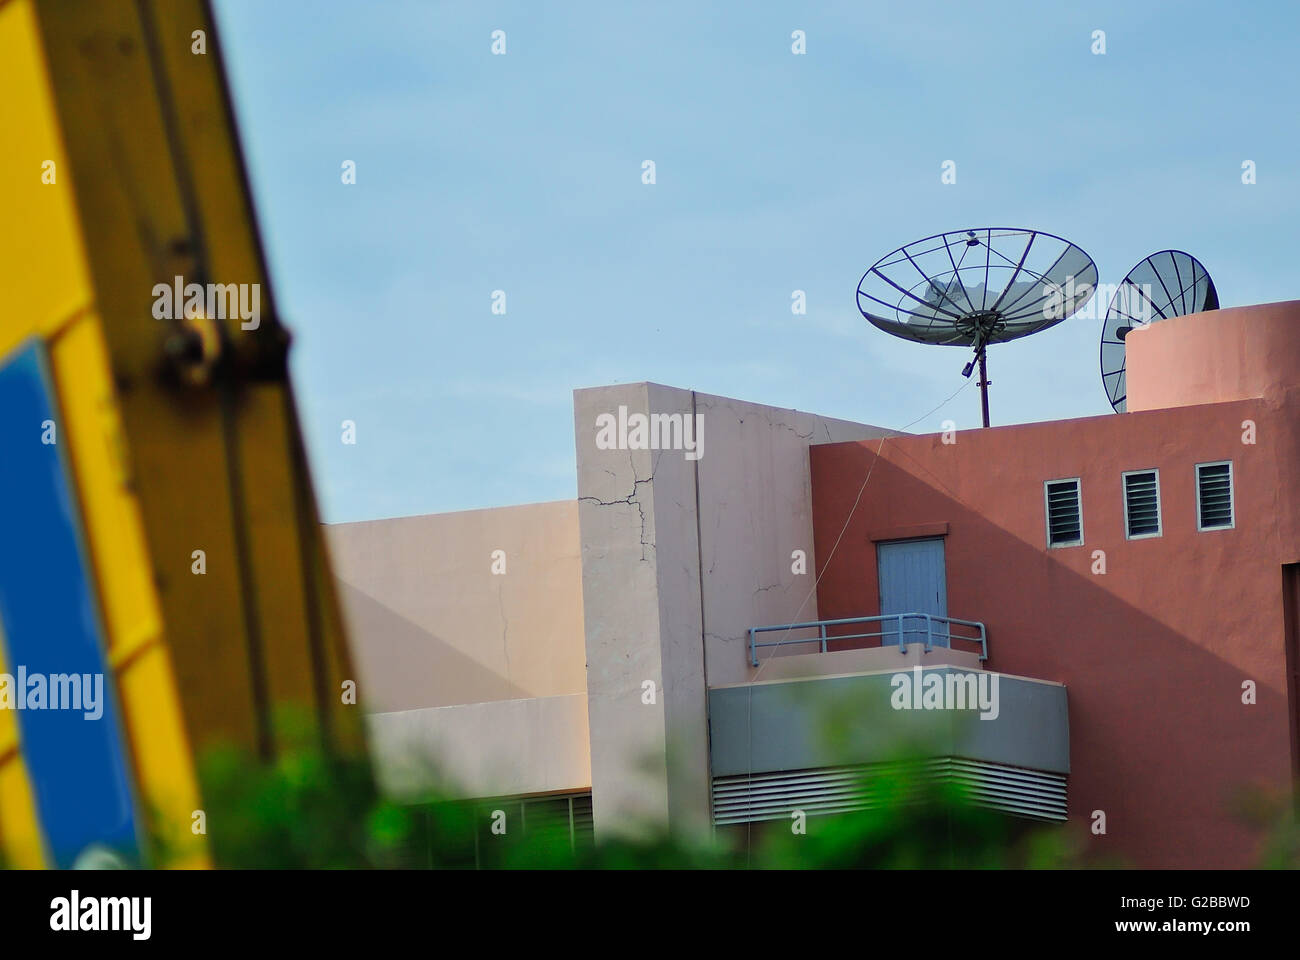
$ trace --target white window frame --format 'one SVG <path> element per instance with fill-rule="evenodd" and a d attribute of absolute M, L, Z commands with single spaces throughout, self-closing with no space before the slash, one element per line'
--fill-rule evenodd
<path fill-rule="evenodd" d="M 1194 491 L 1196 506 L 1197 532 L 1213 532 L 1217 531 L 1235 529 L 1236 518 L 1235 499 L 1235 470 L 1232 459 L 1199 463 L 1196 464 L 1194 470 Z M 1229 494 L 1229 503 L 1231 519 L 1230 524 L 1205 527 L 1202 522 L 1200 473 L 1202 467 L 1223 466 L 1228 466 Z"/>
<path fill-rule="evenodd" d="M 1085 543 L 1081 477 L 1064 477 L 1044 481 L 1043 485 L 1045 536 L 1048 549 L 1063 549 L 1081 546 Z M 1056 483 L 1075 482 L 1079 517 L 1079 539 L 1075 541 L 1056 543 L 1052 543 L 1051 539 L 1049 486 Z"/>
<path fill-rule="evenodd" d="M 1163 536 L 1163 516 L 1159 468 L 1148 468 L 1121 472 L 1121 492 L 1123 504 L 1124 526 L 1127 540 L 1137 540 L 1157 538 Z M 1156 512 L 1157 529 L 1154 533 L 1131 535 L 1130 530 L 1127 491 L 1127 476 L 1141 474 L 1155 474 Z M 1197 501 L 1199 510 L 1199 486 Z"/>

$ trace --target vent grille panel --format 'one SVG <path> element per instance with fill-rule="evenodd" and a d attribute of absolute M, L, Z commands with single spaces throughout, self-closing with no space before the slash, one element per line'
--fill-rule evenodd
<path fill-rule="evenodd" d="M 1158 535 L 1161 529 L 1159 503 L 1158 480 L 1155 471 L 1127 474 L 1124 478 L 1127 531 L 1129 538 Z"/>
<path fill-rule="evenodd" d="M 1047 518 L 1049 545 L 1054 546 L 1074 545 L 1082 542 L 1081 512 L 1078 480 L 1066 480 L 1046 483 Z"/>
<path fill-rule="evenodd" d="M 591 794 L 572 797 L 572 817 L 574 841 L 578 846 L 589 845 L 594 841 L 594 831 Z"/>
<path fill-rule="evenodd" d="M 906 763 L 869 764 L 811 770 L 719 777 L 713 779 L 713 818 L 716 825 L 786 819 L 797 809 L 811 816 L 873 809 L 892 799 L 905 799 L 924 784 L 948 781 L 962 785 L 975 805 L 1025 818 L 1060 821 L 1067 817 L 1066 775 L 947 757 Z"/>
<path fill-rule="evenodd" d="M 1202 529 L 1221 527 L 1229 527 L 1233 525 L 1233 508 L 1231 463 L 1200 465 L 1197 470 L 1200 525 Z"/>

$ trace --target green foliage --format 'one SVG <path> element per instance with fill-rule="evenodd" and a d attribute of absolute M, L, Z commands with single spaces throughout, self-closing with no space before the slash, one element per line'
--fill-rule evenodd
<path fill-rule="evenodd" d="M 786 868 L 876 868 L 899 869 L 926 868 L 987 868 L 1017 865 L 1013 859 L 1011 832 L 1015 822 L 974 805 L 952 782 L 913 783 L 903 774 L 883 780 L 875 778 L 869 786 L 882 797 L 873 809 L 829 818 L 809 818 L 806 835 L 797 834 L 785 824 L 767 835 L 756 859 L 759 865 Z"/>
<path fill-rule="evenodd" d="M 245 751 L 231 747 L 213 748 L 201 758 L 199 770 L 214 861 L 220 866 L 264 868 L 343 868 L 395 866 L 410 833 L 411 812 L 377 796 L 368 761 L 363 757 L 337 756 L 327 752 L 309 725 L 291 716 L 281 718 L 280 727 L 289 742 L 272 763 L 264 763 Z"/>
<path fill-rule="evenodd" d="M 464 801 L 446 786 L 413 803 L 399 804 L 378 795 L 366 758 L 334 756 L 324 750 L 308 724 L 291 720 L 280 727 L 292 731 L 287 748 L 269 765 L 244 751 L 226 748 L 209 751 L 200 763 L 208 830 L 215 862 L 221 867 L 286 868 L 531 869 L 964 869 L 1116 867 L 1118 862 L 1083 856 L 1087 830 L 1079 825 L 1049 825 L 1005 816 L 976 805 L 957 783 L 925 776 L 915 758 L 927 756 L 923 742 L 904 744 L 896 759 L 856 785 L 855 792 L 872 800 L 869 809 L 829 816 L 810 816 L 720 827 L 694 839 L 647 826 L 637 836 L 592 838 L 571 832 L 569 821 L 548 823 L 535 816 L 526 830 L 515 799 Z M 1292 868 L 1300 865 L 1300 835 L 1288 795 L 1253 793 L 1243 802 L 1242 819 L 1263 833 L 1262 866 Z M 828 719 L 828 738 L 847 736 L 842 717 Z M 509 829 L 492 830 L 494 811 L 508 811 Z"/>
<path fill-rule="evenodd" d="M 1255 785 L 1242 790 L 1236 798 L 1237 818 L 1260 837 L 1259 866 L 1265 869 L 1300 869 L 1300 820 L 1296 797 L 1300 795 L 1300 784 L 1296 784 L 1291 792 L 1270 787 Z"/>
<path fill-rule="evenodd" d="M 214 860 L 223 867 L 288 868 L 716 869 L 943 868 L 1053 867 L 1075 865 L 1077 860 L 1062 828 L 1026 824 L 977 807 L 953 784 L 914 781 L 905 771 L 875 777 L 860 786 L 876 800 L 872 809 L 839 815 L 733 826 L 692 841 L 647 828 L 640 836 L 610 838 L 599 843 L 571 834 L 568 822 L 522 829 L 515 822 L 502 835 L 491 830 L 493 810 L 509 808 L 511 801 L 467 802 L 444 792 L 403 807 L 377 795 L 365 759 L 330 756 L 305 725 L 273 764 L 262 763 L 246 752 L 228 748 L 209 751 L 200 766 Z"/>

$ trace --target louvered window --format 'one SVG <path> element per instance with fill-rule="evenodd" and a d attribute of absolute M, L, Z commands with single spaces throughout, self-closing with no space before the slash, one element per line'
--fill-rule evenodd
<path fill-rule="evenodd" d="M 1160 505 L 1158 470 L 1128 472 L 1123 474 L 1125 521 L 1127 539 L 1135 539 L 1160 536 L 1162 531 Z"/>
<path fill-rule="evenodd" d="M 1083 536 L 1079 479 L 1049 481 L 1045 483 L 1045 503 L 1048 547 L 1076 546 L 1083 543 Z"/>
<path fill-rule="evenodd" d="M 1233 527 L 1235 519 L 1233 495 L 1232 464 L 1228 461 L 1196 465 L 1198 526 L 1199 531 Z"/>
<path fill-rule="evenodd" d="M 478 860 L 480 865 L 493 864 L 504 849 L 525 840 L 538 849 L 546 849 L 553 855 L 565 850 L 576 852 L 589 848 L 593 842 L 592 801 L 590 791 L 579 794 L 479 800 L 473 804 L 478 833 Z"/>

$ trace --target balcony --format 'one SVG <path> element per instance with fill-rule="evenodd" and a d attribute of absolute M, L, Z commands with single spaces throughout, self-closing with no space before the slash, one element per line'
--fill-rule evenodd
<path fill-rule="evenodd" d="M 828 653 L 828 643 L 841 644 L 846 641 L 865 640 L 879 640 L 881 647 L 896 646 L 906 656 L 912 643 L 923 644 L 925 653 L 932 653 L 935 647 L 954 649 L 954 640 L 958 649 L 967 644 L 979 646 L 978 659 L 982 664 L 988 658 L 987 631 L 982 622 L 935 616 L 925 613 L 900 613 L 887 615 L 814 621 L 793 624 L 752 627 L 748 630 L 751 666 L 759 667 L 759 649 L 766 647 L 790 647 L 798 644 L 819 643 L 821 653 Z M 880 628 L 854 633 L 843 632 L 847 628 L 860 625 Z M 777 640 L 758 641 L 758 634 L 779 633 Z M 789 634 L 817 630 L 817 636 L 793 637 Z"/>
<path fill-rule="evenodd" d="M 709 712 L 714 824 L 786 818 L 794 809 L 817 815 L 871 807 L 873 800 L 860 784 L 878 773 L 906 768 L 913 777 L 946 779 L 966 784 L 975 803 L 1017 817 L 1058 821 L 1066 818 L 1069 739 L 1066 687 L 1059 683 L 984 670 L 988 654 L 988 630 L 982 622 L 913 613 L 753 627 L 748 630 L 750 664 L 765 666 L 754 680 L 709 689 Z M 778 647 L 795 647 L 808 653 L 760 654 Z"/>

